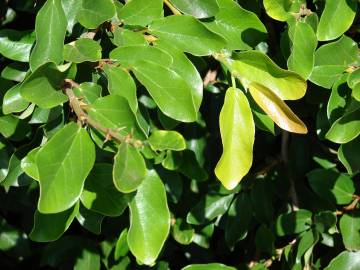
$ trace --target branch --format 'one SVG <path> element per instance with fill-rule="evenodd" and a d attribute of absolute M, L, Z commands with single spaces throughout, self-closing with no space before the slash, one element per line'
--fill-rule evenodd
<path fill-rule="evenodd" d="M 119 143 L 127 143 L 137 148 L 143 147 L 145 142 L 132 138 L 131 133 L 126 136 L 122 136 L 118 134 L 119 130 L 115 130 L 108 128 L 104 127 L 99 123 L 90 118 L 86 112 L 81 108 L 84 106 L 79 100 L 74 93 L 72 89 L 74 87 L 78 88 L 80 85 L 72 80 L 70 79 L 65 79 L 63 88 L 65 93 L 69 99 L 70 106 L 76 115 L 79 121 L 87 124 L 95 129 L 100 131 L 106 134 L 105 142 L 113 139 Z"/>
<path fill-rule="evenodd" d="M 168 0 L 164 0 L 164 4 L 171 10 L 174 15 L 181 15 L 181 14 Z"/>

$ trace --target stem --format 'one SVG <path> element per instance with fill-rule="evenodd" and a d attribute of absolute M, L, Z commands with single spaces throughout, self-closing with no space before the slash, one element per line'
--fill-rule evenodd
<path fill-rule="evenodd" d="M 181 15 L 181 14 L 168 0 L 164 0 L 164 4 L 171 10 L 174 15 Z"/>
<path fill-rule="evenodd" d="M 78 98 L 74 93 L 72 89 L 74 87 L 78 88 L 79 84 L 69 79 L 65 79 L 64 90 L 69 99 L 70 107 L 72 108 L 78 119 L 80 121 L 87 124 L 92 127 L 106 134 L 105 142 L 112 139 L 120 143 L 128 143 L 137 148 L 143 147 L 144 143 L 142 141 L 132 138 L 131 134 L 124 136 L 119 135 L 117 131 L 109 128 L 104 127 L 99 123 L 90 118 L 87 113 L 83 110 L 82 105 Z"/>

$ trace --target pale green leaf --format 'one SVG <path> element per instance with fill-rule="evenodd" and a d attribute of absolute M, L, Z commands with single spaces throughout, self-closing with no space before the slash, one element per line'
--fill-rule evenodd
<path fill-rule="evenodd" d="M 218 2 L 217 0 L 170 0 L 171 2 L 177 9 L 186 14 L 191 15 L 197 18 L 201 19 L 211 17 L 218 13 L 219 9 Z"/>
<path fill-rule="evenodd" d="M 22 32 L 10 29 L 4 29 L 0 31 L 0 54 L 9 59 L 17 61 L 25 62 L 29 61 L 30 52 L 34 42 L 35 42 L 35 33 L 28 31 L 24 31 Z"/>
<path fill-rule="evenodd" d="M 127 2 L 124 6 L 119 12 L 118 16 L 125 24 L 134 25 L 146 26 L 154 20 L 163 17 L 163 0 L 150 0 L 152 1 L 144 0 L 133 0 Z"/>
<path fill-rule="evenodd" d="M 101 54 L 102 49 L 100 45 L 95 41 L 91 39 L 85 38 L 80 38 L 80 39 L 65 45 L 63 51 L 63 56 L 65 61 L 76 63 L 81 63 L 87 61 L 91 62 L 95 62 L 100 60 L 102 55 Z"/>
<path fill-rule="evenodd" d="M 157 130 L 155 130 L 151 135 L 148 140 L 149 143 L 153 150 L 158 151 L 171 150 L 176 151 L 180 151 L 185 149 L 186 148 L 186 144 L 185 140 L 181 134 L 175 131 Z"/>

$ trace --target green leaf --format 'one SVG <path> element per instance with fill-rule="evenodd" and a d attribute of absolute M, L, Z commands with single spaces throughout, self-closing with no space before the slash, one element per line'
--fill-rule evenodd
<path fill-rule="evenodd" d="M 80 198 L 84 206 L 88 209 L 95 212 L 102 214 L 106 216 L 120 216 L 124 211 L 127 207 L 127 203 L 129 202 L 130 196 L 120 193 L 115 187 L 113 182 L 112 173 L 112 164 L 99 163 L 101 164 L 96 164 L 85 181 L 85 185 Z"/>
<path fill-rule="evenodd" d="M 23 63 L 17 62 L 13 62 L 15 63 L 11 63 L 4 68 L 1 73 L 1 77 L 5 79 L 19 82 L 23 81 L 27 73 L 28 67 L 28 65 Z"/>
<path fill-rule="evenodd" d="M 358 149 L 360 149 L 360 139 L 359 137 L 354 140 L 350 141 L 349 143 L 343 144 L 340 147 L 338 151 L 338 157 L 347 170 L 349 174 L 355 174 L 359 172 L 360 170 L 360 155 L 358 155 Z"/>
<path fill-rule="evenodd" d="M 353 270 L 357 270 L 359 269 L 360 259 L 360 252 L 355 252 L 343 251 L 343 252 L 338 255 L 338 256 L 334 258 L 324 270 L 337 270 L 342 269 Z"/>
<path fill-rule="evenodd" d="M 217 217 L 224 214 L 229 208 L 232 201 L 234 195 L 232 194 L 226 196 L 216 195 L 210 195 L 210 194 L 203 197 L 194 207 L 188 214 L 186 219 L 187 223 L 197 225 L 205 224 Z"/>
<path fill-rule="evenodd" d="M 42 108 L 52 108 L 65 102 L 69 99 L 60 90 L 61 84 L 65 78 L 66 75 L 58 70 L 56 66 L 52 63 L 48 63 L 40 67 L 29 76 L 21 85 L 19 90 L 22 97 L 29 101 L 34 103 Z"/>
<path fill-rule="evenodd" d="M 36 17 L 35 27 L 36 37 L 36 44 L 30 55 L 30 66 L 32 71 L 34 71 L 39 67 L 48 62 L 53 62 L 56 64 L 60 64 L 63 59 L 63 48 L 67 25 L 67 20 L 61 4 L 61 0 L 47 0 L 38 13 Z"/>
<path fill-rule="evenodd" d="M 179 74 L 172 70 L 152 62 L 142 61 L 133 66 L 133 71 L 138 80 L 144 85 L 158 106 L 164 114 L 179 121 L 188 122 L 194 122 L 197 118 L 197 109 L 193 100 L 192 90 L 184 79 Z"/>
<path fill-rule="evenodd" d="M 136 113 L 138 108 L 138 104 L 136 92 L 136 85 L 133 79 L 129 73 L 120 67 L 116 67 L 108 65 L 107 64 L 104 68 L 105 73 L 107 77 L 108 83 L 108 89 L 111 95 L 119 95 L 126 98 L 133 112 Z"/>
<path fill-rule="evenodd" d="M 177 221 L 176 222 L 172 227 L 172 235 L 175 240 L 179 243 L 183 245 L 188 245 L 192 242 L 195 235 L 195 230 L 184 220 L 180 218 L 179 218 L 175 220 Z"/>
<path fill-rule="evenodd" d="M 279 97 L 270 90 L 262 85 L 255 83 L 249 84 L 249 90 L 252 96 L 255 101 L 264 112 L 281 128 L 290 132 L 302 134 L 306 134 L 308 131 L 306 126 Z"/>
<path fill-rule="evenodd" d="M 158 151 L 171 150 L 176 151 L 180 151 L 186 149 L 186 144 L 185 140 L 181 134 L 175 131 L 158 130 L 154 130 L 148 140 L 149 143 L 153 150 Z"/>
<path fill-rule="evenodd" d="M 96 249 L 90 249 L 84 248 L 81 253 L 81 254 L 77 259 L 74 266 L 74 270 L 100 270 L 101 265 L 100 260 L 100 255 Z"/>
<path fill-rule="evenodd" d="M 345 248 L 351 251 L 355 251 L 360 250 L 360 211 L 356 210 L 358 211 L 353 211 L 349 213 L 345 213 L 341 218 L 339 224 L 342 237 Z"/>
<path fill-rule="evenodd" d="M 331 141 L 337 143 L 342 144 L 347 143 L 351 141 L 357 137 L 360 133 L 360 109 L 356 109 L 358 110 L 351 111 L 347 113 L 336 121 L 333 124 L 330 129 L 326 134 L 326 138 Z"/>
<path fill-rule="evenodd" d="M 290 38 L 292 43 L 291 52 L 287 63 L 290 70 L 295 72 L 302 76 L 306 80 L 310 75 L 314 66 L 315 60 L 315 51 L 317 47 L 317 39 L 314 30 L 309 24 L 299 21 L 294 22 L 296 23 L 290 24 L 289 31 Z"/>
<path fill-rule="evenodd" d="M 222 264 L 216 263 L 211 263 L 207 264 L 195 264 L 189 265 L 181 269 L 184 270 L 234 270 L 237 268 L 227 266 Z"/>
<path fill-rule="evenodd" d="M 312 221 L 312 214 L 309 210 L 300 209 L 300 210 L 280 215 L 276 220 L 276 233 L 278 236 L 282 236 L 296 234 L 300 233 L 310 228 Z"/>
<path fill-rule="evenodd" d="M 41 147 L 36 156 L 36 163 L 39 171 L 40 195 L 38 206 L 38 210 L 42 213 L 47 214 L 61 212 L 70 208 L 79 198 L 81 194 L 85 180 L 90 171 L 93 166 L 95 159 L 95 148 L 88 134 L 85 130 L 74 123 L 69 123 L 53 136 L 45 145 Z"/>
<path fill-rule="evenodd" d="M 0 116 L 0 134 L 4 136 L 6 138 L 8 138 L 14 135 L 19 124 L 20 120 L 12 115 L 9 115 L 5 116 Z"/>
<path fill-rule="evenodd" d="M 263 3 L 267 14 L 272 18 L 276 20 L 282 21 L 286 21 L 292 17 L 292 12 L 299 12 L 300 8 L 302 4 L 306 3 L 306 1 L 304 0 L 263 0 Z"/>
<path fill-rule="evenodd" d="M 72 33 L 74 26 L 77 22 L 76 16 L 80 9 L 82 4 L 82 1 L 76 0 L 61 0 L 62 5 L 65 15 L 67 19 L 67 31 L 70 33 Z"/>
<path fill-rule="evenodd" d="M 258 51 L 247 51 L 235 55 L 234 59 L 221 59 L 229 68 L 233 75 L 240 79 L 245 87 L 252 83 L 256 83 L 261 84 L 268 88 L 283 100 L 294 100 L 302 98 L 305 94 L 306 90 L 306 82 L 296 73 L 282 69 L 275 64 L 268 56 Z"/>
<path fill-rule="evenodd" d="M 296 257 L 296 261 L 297 263 L 301 263 L 301 257 L 309 250 L 311 250 L 318 241 L 319 239 L 319 233 L 315 230 L 314 229 L 310 229 L 303 234 L 299 242 Z"/>
<path fill-rule="evenodd" d="M 270 182 L 265 178 L 258 178 L 255 182 L 253 187 L 252 187 L 250 195 L 251 195 L 251 204 L 253 216 L 262 223 L 270 223 L 274 219 L 273 214 L 274 216 L 274 208 L 272 203 L 273 195 L 272 186 Z"/>
<path fill-rule="evenodd" d="M 315 61 L 314 68 L 310 77 L 310 81 L 325 88 L 330 88 L 340 77 L 347 67 L 356 61 L 358 56 L 358 47 L 356 43 L 350 37 L 343 36 L 338 40 L 334 42 L 326 44 L 317 49 L 315 53 Z"/>
<path fill-rule="evenodd" d="M 357 0 L 327 0 L 325 3 L 325 8 L 320 18 L 317 33 L 317 37 L 319 41 L 326 41 L 335 39 L 341 36 L 345 32 L 349 29 L 352 24 L 356 14 L 357 6 Z"/>
<path fill-rule="evenodd" d="M 110 57 L 112 61 L 117 61 L 127 68 L 131 68 L 138 65 L 145 60 L 147 61 L 156 63 L 164 67 L 168 67 L 172 64 L 173 60 L 170 54 L 158 48 L 151 46 L 135 45 L 137 46 L 125 46 L 116 48 L 110 52 Z"/>
<path fill-rule="evenodd" d="M 157 20 L 152 23 L 149 28 L 149 32 L 160 38 L 171 43 L 180 50 L 190 53 L 196 56 L 203 56 L 212 54 L 218 52 L 226 46 L 226 43 L 224 39 L 218 35 L 210 31 L 196 19 L 194 17 L 185 15 L 181 16 L 172 15 L 174 16 L 168 16 L 162 19 Z"/>
<path fill-rule="evenodd" d="M 98 27 L 98 26 L 106 21 L 111 19 L 115 14 L 115 6 L 113 0 L 99 0 L 95 1 L 91 0 L 82 0 L 82 5 L 76 17 L 80 24 L 89 29 L 94 29 Z"/>
<path fill-rule="evenodd" d="M 350 203 L 352 199 L 355 189 L 354 184 L 351 178 L 344 174 L 342 174 L 333 169 L 316 169 L 307 174 L 311 188 L 313 189 L 316 194 L 332 203 L 336 203 L 342 205 Z"/>
<path fill-rule="evenodd" d="M 159 177 L 155 171 L 151 170 L 138 189 L 136 195 L 130 203 L 130 226 L 127 239 L 130 250 L 139 261 L 147 265 L 152 265 L 157 258 L 169 233 L 170 227 L 170 215 L 167 203 L 165 189 Z"/>
<path fill-rule="evenodd" d="M 36 162 L 36 156 L 39 150 L 39 148 L 35 148 L 29 152 L 26 156 L 26 157 L 21 160 L 21 169 L 29 176 L 34 179 L 38 181 L 39 179 L 39 174 Z"/>
<path fill-rule="evenodd" d="M 9 59 L 22 62 L 28 62 L 29 60 L 30 52 L 34 42 L 35 42 L 35 34 L 30 31 L 18 31 L 10 29 L 4 29 L 0 31 L 0 54 Z"/>
<path fill-rule="evenodd" d="M 81 204 L 80 205 L 79 211 L 76 217 L 77 221 L 79 222 L 82 227 L 95 234 L 99 235 L 101 232 L 101 227 L 104 216 L 100 214 L 93 211 L 89 210 L 86 208 Z"/>
<path fill-rule="evenodd" d="M 255 127 L 250 107 L 246 96 L 238 89 L 232 87 L 227 90 L 224 102 L 223 107 L 220 113 L 220 129 L 223 147 L 223 153 L 215 168 L 215 173 L 217 177 L 225 187 L 230 190 L 235 188 L 244 176 L 247 174 L 251 167 L 253 158 L 253 148 L 255 133 Z"/>
<path fill-rule="evenodd" d="M 101 86 L 95 83 L 89 82 L 83 82 L 85 83 L 81 83 L 78 88 L 73 88 L 73 90 L 74 94 L 85 102 L 85 103 L 90 104 L 94 103 L 97 99 L 101 96 L 102 88 Z"/>
<path fill-rule="evenodd" d="M 29 236 L 31 240 L 38 242 L 47 242 L 54 241 L 60 238 L 63 233 L 68 229 L 78 212 L 79 210 L 79 203 L 76 203 L 75 205 L 65 211 L 53 214 L 43 214 L 36 210 L 34 217 L 34 225 L 32 230 Z"/>
<path fill-rule="evenodd" d="M 146 176 L 146 165 L 144 159 L 140 153 L 138 149 L 126 143 L 122 143 L 119 148 L 118 152 L 115 156 L 114 160 L 113 175 L 113 182 L 116 188 L 120 191 L 125 193 L 129 193 L 135 191 L 139 187 Z"/>
<path fill-rule="evenodd" d="M 171 3 L 179 10 L 183 13 L 194 16 L 195 17 L 201 19 L 212 17 L 218 13 L 219 9 L 219 8 L 218 4 L 216 0 L 171 0 Z"/>
<path fill-rule="evenodd" d="M 65 61 L 76 63 L 81 63 L 86 61 L 91 62 L 95 62 L 100 60 L 102 56 L 101 52 L 102 50 L 101 46 L 95 41 L 91 39 L 87 38 L 80 38 L 80 39 L 65 45 L 63 49 L 63 57 Z"/>
<path fill-rule="evenodd" d="M 247 50 L 253 48 L 267 37 L 267 30 L 258 17 L 253 13 L 242 8 L 234 0 L 217 0 L 220 7 L 220 11 L 216 15 L 213 21 L 205 23 L 205 26 L 209 28 L 213 32 L 221 36 L 226 40 L 227 44 L 226 48 L 230 50 Z"/>
<path fill-rule="evenodd" d="M 127 252 L 128 254 L 129 248 L 127 242 L 127 238 L 128 230 L 125 228 L 121 233 L 116 243 L 114 254 L 114 258 L 115 260 L 119 260 L 119 258 L 126 256 Z"/>
<path fill-rule="evenodd" d="M 113 31 L 114 36 L 112 40 L 113 44 L 119 47 L 124 46 L 144 45 L 143 46 L 149 45 L 148 44 L 143 34 L 126 29 L 122 28 L 115 28 L 114 33 Z"/>
<path fill-rule="evenodd" d="M 18 112 L 20 112 L 24 110 L 29 106 L 29 102 L 22 97 L 20 93 L 20 90 L 21 84 L 17 84 L 8 90 L 5 94 L 3 98 L 2 110 L 4 114 L 8 114 Z"/>
<path fill-rule="evenodd" d="M 118 16 L 125 24 L 134 25 L 146 26 L 154 20 L 163 17 L 163 0 L 150 0 L 152 1 L 144 0 L 133 0 L 128 2 L 124 6 L 119 12 Z"/>

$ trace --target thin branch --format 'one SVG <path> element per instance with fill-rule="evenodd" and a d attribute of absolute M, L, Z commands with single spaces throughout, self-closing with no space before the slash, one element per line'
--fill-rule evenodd
<path fill-rule="evenodd" d="M 168 0 L 164 0 L 164 4 L 171 10 L 174 15 L 181 15 L 181 11 L 180 13 Z"/>
<path fill-rule="evenodd" d="M 105 141 L 113 140 L 119 143 L 127 143 L 132 145 L 137 148 L 144 147 L 144 142 L 133 138 L 131 134 L 129 134 L 126 136 L 122 136 L 118 133 L 119 129 L 115 130 L 108 128 L 104 127 L 99 123 L 90 118 L 86 112 L 81 108 L 84 106 L 79 99 L 74 93 L 72 89 L 74 87 L 78 88 L 80 85 L 72 80 L 68 79 L 65 79 L 64 90 L 65 94 L 68 96 L 69 100 L 70 106 L 76 115 L 78 119 L 81 123 L 85 123 L 97 130 L 98 130 L 106 134 Z"/>

